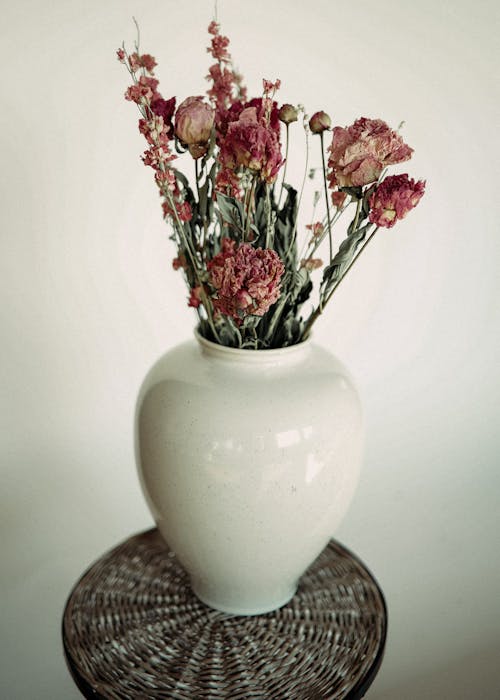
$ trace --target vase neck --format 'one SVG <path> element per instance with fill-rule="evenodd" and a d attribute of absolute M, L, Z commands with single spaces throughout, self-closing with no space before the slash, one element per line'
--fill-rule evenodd
<path fill-rule="evenodd" d="M 256 350 L 235 348 L 222 345 L 209 341 L 200 335 L 198 331 L 195 331 L 195 336 L 203 355 L 228 362 L 244 364 L 248 366 L 259 366 L 272 364 L 287 365 L 292 365 L 306 358 L 310 351 L 311 345 L 310 339 L 297 344 L 281 348 Z"/>

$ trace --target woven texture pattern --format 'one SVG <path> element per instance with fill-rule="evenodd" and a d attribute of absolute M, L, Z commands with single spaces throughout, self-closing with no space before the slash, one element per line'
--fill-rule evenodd
<path fill-rule="evenodd" d="M 155 529 L 127 540 L 95 563 L 75 586 L 68 600 L 63 621 L 63 637 L 66 656 L 75 679 L 88 697 L 131 699 L 161 698 L 177 700 L 219 699 L 242 700 L 316 700 L 360 697 L 376 672 L 382 656 L 386 630 L 386 615 L 383 597 L 374 579 L 360 562 L 335 541 L 331 542 L 301 579 L 297 593 L 289 603 L 277 611 L 253 617 L 231 616 L 213 610 L 200 603 L 191 591 L 188 577 Z"/>

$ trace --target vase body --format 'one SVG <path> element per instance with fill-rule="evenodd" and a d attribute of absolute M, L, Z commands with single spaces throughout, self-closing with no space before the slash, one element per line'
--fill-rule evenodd
<path fill-rule="evenodd" d="M 346 370 L 333 355 L 309 341 L 280 350 L 239 350 L 215 344 L 198 337 L 167 352 L 152 368 L 141 387 L 136 410 L 136 457 L 143 491 L 160 532 L 190 576 L 194 592 L 205 604 L 232 614 L 259 614 L 284 605 L 294 594 L 300 577 L 329 541 L 349 505 L 358 480 L 362 443 L 362 417 L 357 393 Z"/>

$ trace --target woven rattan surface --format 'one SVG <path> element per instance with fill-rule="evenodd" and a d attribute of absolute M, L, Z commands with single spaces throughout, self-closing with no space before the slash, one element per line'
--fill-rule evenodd
<path fill-rule="evenodd" d="M 203 699 L 260 700 L 309 700 L 362 698 L 381 664 L 386 632 L 386 612 L 383 596 L 372 576 L 358 559 L 333 540 L 301 579 L 297 593 L 287 605 L 274 612 L 252 617 L 232 616 L 212 610 L 200 602 L 191 591 L 188 578 L 155 529 L 130 538 L 97 561 L 83 576 L 70 594 L 63 617 L 63 642 L 68 665 L 77 684 L 86 697 L 94 698 L 199 700 Z"/>

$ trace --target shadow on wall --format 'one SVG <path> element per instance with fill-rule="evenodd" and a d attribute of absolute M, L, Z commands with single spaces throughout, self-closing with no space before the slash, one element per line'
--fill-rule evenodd
<path fill-rule="evenodd" d="M 373 690 L 367 693 L 366 700 L 445 700 L 453 698 L 453 700 L 498 700 L 500 696 L 500 674 L 498 670 L 498 662 L 500 658 L 500 639 L 488 647 L 452 661 L 448 665 L 435 670 L 407 680 L 398 686 L 384 691 L 377 690 L 377 681 L 374 682 Z"/>

